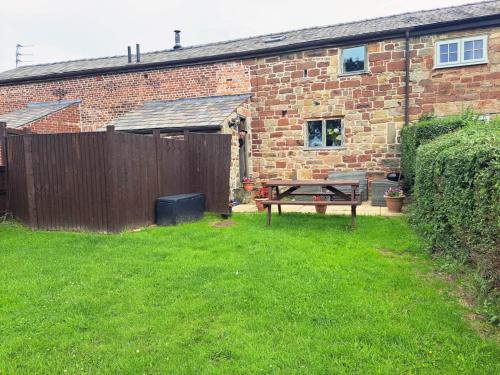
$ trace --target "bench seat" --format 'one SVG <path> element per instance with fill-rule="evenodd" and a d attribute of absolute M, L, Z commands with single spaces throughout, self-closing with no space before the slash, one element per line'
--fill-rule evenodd
<path fill-rule="evenodd" d="M 281 205 L 305 205 L 309 206 L 318 205 L 323 205 L 327 206 L 331 205 L 342 206 L 351 206 L 351 227 L 355 229 L 356 207 L 361 204 L 359 197 L 356 198 L 359 200 L 351 201 L 340 200 L 334 201 L 324 201 L 320 202 L 308 201 L 301 201 L 267 200 L 262 202 L 267 209 L 267 225 L 270 225 L 271 221 L 271 209 L 272 205 L 277 205 L 279 215 L 281 215 Z"/>
<path fill-rule="evenodd" d="M 262 202 L 264 206 L 273 205 L 345 205 L 349 206 L 354 205 L 360 205 L 360 201 L 324 201 L 320 202 L 308 201 L 290 201 L 272 200 L 268 200 Z"/>

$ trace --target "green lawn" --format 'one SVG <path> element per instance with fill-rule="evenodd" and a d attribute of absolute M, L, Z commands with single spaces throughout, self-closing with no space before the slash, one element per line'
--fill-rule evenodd
<path fill-rule="evenodd" d="M 235 226 L 213 227 L 217 217 L 209 216 L 201 222 L 168 228 L 152 228 L 139 232 L 111 235 L 32 232 L 11 223 L 0 225 L 0 374 L 61 374 L 65 373 L 154 374 L 284 374 L 381 373 L 492 374 L 500 372 L 500 348 L 495 341 L 482 338 L 474 331 L 465 317 L 467 312 L 452 294 L 450 286 L 433 276 L 431 263 L 418 249 L 418 240 L 401 218 L 359 217 L 357 231 L 349 230 L 350 217 L 343 217 L 291 214 L 273 218 L 273 226 L 266 228 L 264 217 L 258 214 L 234 215 Z"/>

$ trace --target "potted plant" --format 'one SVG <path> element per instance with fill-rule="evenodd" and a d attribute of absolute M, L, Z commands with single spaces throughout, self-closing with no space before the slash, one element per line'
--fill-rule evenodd
<path fill-rule="evenodd" d="M 248 191 L 252 191 L 254 187 L 255 181 L 250 177 L 244 177 L 242 181 L 244 190 Z"/>
<path fill-rule="evenodd" d="M 398 213 L 400 213 L 402 209 L 403 204 L 404 194 L 403 190 L 400 188 L 396 188 L 392 187 L 387 190 L 386 191 L 384 195 L 389 212 Z"/>
<path fill-rule="evenodd" d="M 325 214 L 327 209 L 326 201 L 326 197 L 317 195 L 315 196 L 313 196 L 313 200 L 315 203 L 315 208 L 317 213 L 321 214 Z"/>
<path fill-rule="evenodd" d="M 269 198 L 269 188 L 265 186 L 261 186 L 257 191 L 254 196 L 254 200 L 257 208 L 259 212 L 263 211 L 264 207 L 263 202 Z"/>

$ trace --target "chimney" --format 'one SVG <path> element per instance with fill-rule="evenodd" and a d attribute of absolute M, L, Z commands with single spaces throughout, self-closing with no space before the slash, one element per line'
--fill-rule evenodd
<path fill-rule="evenodd" d="M 175 44 L 173 48 L 174 49 L 180 49 L 181 47 L 180 39 L 180 35 L 181 31 L 179 30 L 174 30 L 175 36 Z"/>
<path fill-rule="evenodd" d="M 136 44 L 136 62 L 139 63 L 141 58 L 140 53 L 140 45 L 138 44 Z"/>
<path fill-rule="evenodd" d="M 128 53 L 128 63 L 131 63 L 132 61 L 131 47 L 129 46 L 127 47 Z"/>

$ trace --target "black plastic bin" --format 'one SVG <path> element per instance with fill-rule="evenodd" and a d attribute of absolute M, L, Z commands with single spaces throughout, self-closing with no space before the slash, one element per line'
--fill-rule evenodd
<path fill-rule="evenodd" d="M 194 221 L 202 218 L 205 208 L 205 196 L 199 192 L 194 194 L 183 194 L 158 198 L 156 202 L 156 224 L 162 226 L 176 225 L 180 223 Z"/>

